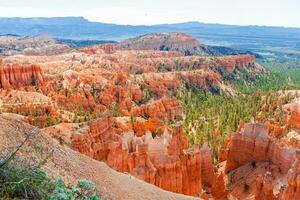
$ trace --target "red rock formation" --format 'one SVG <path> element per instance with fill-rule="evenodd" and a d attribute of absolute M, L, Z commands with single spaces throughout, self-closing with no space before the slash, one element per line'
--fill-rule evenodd
<path fill-rule="evenodd" d="M 143 75 L 143 80 L 148 90 L 149 90 L 153 97 L 158 98 L 167 97 L 172 96 L 180 87 L 182 83 L 178 80 L 182 80 L 184 87 L 191 89 L 206 89 L 208 90 L 214 88 L 218 88 L 222 80 L 220 75 L 212 70 L 197 70 L 193 71 L 183 71 L 177 72 L 155 73 L 147 73 Z"/>
<path fill-rule="evenodd" d="M 116 52 L 117 48 L 117 45 L 113 44 L 105 44 L 101 45 L 98 45 L 86 47 L 79 49 L 79 52 L 82 52 L 86 54 L 93 55 L 101 52 L 101 51 L 107 54 L 111 54 Z"/>
<path fill-rule="evenodd" d="M 230 138 L 228 138 L 224 140 L 223 145 L 223 151 L 222 149 L 219 153 L 219 157 L 218 155 L 219 159 L 219 162 L 223 162 L 223 161 L 227 160 L 228 152 L 228 148 L 230 144 Z"/>
<path fill-rule="evenodd" d="M 183 134 L 181 127 L 176 127 L 173 131 L 172 135 L 168 134 L 166 131 L 163 136 L 159 138 L 150 139 L 147 143 L 148 143 L 148 153 L 154 165 L 157 170 L 156 179 L 155 185 L 156 185 L 164 189 L 179 193 L 191 195 L 195 195 L 201 191 L 201 154 L 199 150 L 195 147 L 185 151 L 183 150 L 187 148 L 187 140 Z"/>
<path fill-rule="evenodd" d="M 89 89 L 81 88 L 75 88 L 71 89 L 65 89 L 61 90 L 58 94 L 53 94 L 52 98 L 56 101 L 59 107 L 61 107 L 70 112 L 74 112 L 75 113 L 79 112 L 94 113 L 98 113 L 102 112 L 106 110 L 106 107 L 102 105 L 96 104 L 96 103 L 92 94 Z"/>
<path fill-rule="evenodd" d="M 212 187 L 215 182 L 215 177 L 214 168 L 212 162 L 212 156 L 211 151 L 208 145 L 208 143 L 205 143 L 201 149 L 202 160 L 202 164 L 201 173 L 206 176 L 203 176 L 202 179 L 202 186 L 208 188 Z"/>
<path fill-rule="evenodd" d="M 291 117 L 290 115 L 289 123 L 291 127 L 300 129 L 300 103 L 294 103 L 291 107 Z"/>
<path fill-rule="evenodd" d="M 283 200 L 296 200 L 300 199 L 300 152 L 298 149 L 296 152 L 296 158 L 293 166 L 289 172 L 288 175 L 288 186 L 282 190 L 279 196 L 280 198 L 278 199 Z"/>
<path fill-rule="evenodd" d="M 70 124 L 73 127 L 68 128 L 64 125 L 60 125 L 44 130 L 53 136 L 62 134 L 69 135 L 69 141 L 64 141 L 74 149 L 95 159 L 105 161 L 111 167 L 121 172 L 128 172 L 141 179 L 169 191 L 191 195 L 201 194 L 202 190 L 201 187 L 202 177 L 209 175 L 207 174 L 202 174 L 202 172 L 210 172 L 206 169 L 213 167 L 207 158 L 210 153 L 209 149 L 201 150 L 195 146 L 188 148 L 188 143 L 187 138 L 183 135 L 183 130 L 181 126 L 175 127 L 168 132 L 166 128 L 162 135 L 153 137 L 152 133 L 148 131 L 143 137 L 136 137 L 133 132 L 129 132 L 118 135 L 113 127 L 114 120 L 110 115 L 106 115 L 101 118 L 87 123 L 83 123 L 78 125 Z"/>
<path fill-rule="evenodd" d="M 76 73 L 75 71 L 69 70 L 64 72 L 61 76 L 52 79 L 47 85 L 45 93 L 57 102 L 58 105 L 65 110 L 76 113 L 83 113 L 97 115 L 97 114 L 113 107 L 114 103 L 116 103 L 117 112 L 122 115 L 129 116 L 132 105 L 135 102 L 139 102 L 142 98 L 143 94 L 138 85 L 130 81 L 127 74 L 122 72 L 118 73 L 106 73 L 100 70 L 94 70 L 92 75 L 86 74 L 87 72 Z"/>
<path fill-rule="evenodd" d="M 114 119 L 110 116 L 106 116 L 101 119 L 89 122 L 83 131 L 73 133 L 71 140 L 72 142 L 72 147 L 76 150 L 82 153 L 94 158 L 98 160 L 106 160 L 108 156 L 108 149 L 113 146 L 113 144 L 117 142 L 121 139 L 116 135 L 114 134 L 114 130 L 112 126 Z"/>
<path fill-rule="evenodd" d="M 182 78 L 185 83 L 186 87 L 192 89 L 206 89 L 214 87 L 218 87 L 219 84 L 221 80 L 221 78 L 219 74 L 211 70 L 204 71 L 200 70 L 202 71 L 184 72 L 183 72 L 179 74 Z"/>
<path fill-rule="evenodd" d="M 174 98 L 168 99 L 170 98 L 163 98 L 150 104 L 142 105 L 139 107 L 134 107 L 130 113 L 134 116 L 142 116 L 148 118 L 163 120 L 168 120 L 173 121 L 177 119 L 182 119 L 183 115 L 183 109 L 180 102 L 176 99 Z"/>
<path fill-rule="evenodd" d="M 137 137 L 141 137 L 145 135 L 149 130 L 154 138 L 157 135 L 161 136 L 162 135 L 164 130 L 166 129 L 170 131 L 170 128 L 164 124 L 165 123 L 161 121 L 156 119 L 152 119 L 146 120 L 141 118 L 137 118 L 130 116 L 132 117 L 124 117 L 116 118 L 115 125 L 116 131 L 119 135 L 125 132 L 129 132 L 133 130 L 135 134 Z"/>
<path fill-rule="evenodd" d="M 97 53 L 97 49 L 95 48 L 83 48 L 79 50 L 81 52 L 86 54 L 93 55 Z"/>
<path fill-rule="evenodd" d="M 149 90 L 156 98 L 167 97 L 170 95 L 170 92 L 173 92 L 177 90 L 180 86 L 180 82 L 175 73 L 151 73 L 147 74 L 146 74 L 143 76 L 144 82 Z"/>
<path fill-rule="evenodd" d="M 274 138 L 278 138 L 287 130 L 288 126 L 286 125 L 281 126 L 280 124 L 273 120 L 270 120 L 265 123 L 265 124 L 268 128 L 269 132 L 269 135 L 273 137 Z"/>
<path fill-rule="evenodd" d="M 235 133 L 231 138 L 230 145 L 227 158 L 226 168 L 226 172 L 230 171 L 239 167 L 247 163 L 254 161 L 268 161 L 276 165 L 281 169 L 283 173 L 287 173 L 287 172 L 291 167 L 295 158 L 295 151 L 286 147 L 282 147 L 274 141 L 268 136 L 268 130 L 266 126 L 261 124 L 246 124 L 244 128 L 241 133 Z"/>
<path fill-rule="evenodd" d="M 225 178 L 224 173 L 221 173 L 221 174 L 217 176 L 216 180 L 212 186 L 211 189 L 212 196 L 216 199 L 227 199 L 228 192 L 226 191 L 225 184 Z"/>
<path fill-rule="evenodd" d="M 251 66 L 254 67 L 255 59 L 256 61 L 255 56 L 247 55 L 239 55 L 237 56 L 229 56 L 217 58 L 216 65 L 216 67 L 218 67 L 222 68 L 225 72 L 230 73 L 232 73 L 236 67 L 247 67 Z"/>
<path fill-rule="evenodd" d="M 241 127 L 231 138 L 228 153 L 225 172 L 231 171 L 228 177 L 233 178 L 233 174 L 237 179 L 237 184 L 240 184 L 242 179 L 246 183 L 248 183 L 250 188 L 248 192 L 240 192 L 241 188 L 237 185 L 233 186 L 229 184 L 228 188 L 235 188 L 230 192 L 238 198 L 255 197 L 256 200 L 293 200 L 300 199 L 300 166 L 299 168 L 300 152 L 292 148 L 285 146 L 287 145 L 282 146 L 278 141 L 272 139 L 268 134 L 268 126 L 261 124 L 247 124 Z"/>
<path fill-rule="evenodd" d="M 137 121 L 133 123 L 133 129 L 136 135 L 136 136 L 140 137 L 146 134 L 147 131 L 150 131 L 154 135 L 158 134 L 159 129 L 161 133 L 159 134 L 162 134 L 165 129 L 168 128 L 162 121 L 156 119 L 149 119 L 151 120 L 141 121 Z"/>
<path fill-rule="evenodd" d="M 132 101 L 138 102 L 142 99 L 143 95 L 143 94 L 138 85 L 135 84 L 128 80 L 128 74 L 120 72 L 114 75 L 111 82 L 107 84 L 100 94 L 98 100 L 102 105 L 108 106 L 115 102 L 119 103 L 119 112 L 123 115 L 129 115 L 132 105 Z"/>
<path fill-rule="evenodd" d="M 278 200 L 278 198 L 274 195 L 273 188 L 273 181 L 274 181 L 271 173 L 267 172 L 264 176 L 261 175 L 257 177 L 256 184 L 256 189 L 255 200 Z"/>
<path fill-rule="evenodd" d="M 0 87 L 7 90 L 8 89 L 16 89 L 25 88 L 25 89 L 32 85 L 36 85 L 43 84 L 45 79 L 41 69 L 38 65 L 22 65 L 15 64 L 11 65 L 4 65 L 0 66 Z"/>
<path fill-rule="evenodd" d="M 117 49 L 117 46 L 114 44 L 105 44 L 100 47 L 104 50 L 105 53 L 110 54 L 115 53 Z"/>
<path fill-rule="evenodd" d="M 236 68 L 242 68 L 250 71 L 251 70 L 263 71 L 259 66 L 255 64 L 255 57 L 248 55 L 236 55 L 232 56 L 208 57 L 203 57 L 195 56 L 187 57 L 165 58 L 160 58 L 152 59 L 151 61 L 147 60 L 147 65 L 154 66 L 156 70 L 160 72 L 167 71 L 191 71 L 203 69 L 210 69 L 216 71 L 217 68 L 222 70 L 228 73 L 232 73 Z"/>

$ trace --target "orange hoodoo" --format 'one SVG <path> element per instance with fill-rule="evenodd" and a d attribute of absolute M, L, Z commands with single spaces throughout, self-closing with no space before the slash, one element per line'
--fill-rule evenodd
<path fill-rule="evenodd" d="M 114 126 L 115 120 L 111 115 L 107 113 L 100 118 L 87 122 L 79 124 L 66 124 L 58 125 L 54 128 L 49 128 L 47 133 L 56 134 L 62 133 L 70 136 L 70 140 L 66 141 L 66 144 L 70 144 L 71 148 L 95 159 L 104 161 L 112 168 L 120 172 L 128 172 L 138 178 L 166 190 L 187 195 L 200 195 L 202 191 L 202 185 L 212 185 L 211 180 L 215 180 L 213 166 L 211 160 L 211 152 L 208 146 L 201 149 L 197 146 L 188 147 L 188 140 L 184 134 L 182 126 L 178 125 L 174 126 L 170 129 L 165 129 L 161 135 L 152 137 L 154 136 L 149 130 L 141 137 L 136 136 L 133 131 L 125 132 L 118 134 Z"/>
<path fill-rule="evenodd" d="M 16 64 L 8 65 L 3 65 L 3 61 L 0 61 L 0 88 L 7 89 L 12 89 L 10 88 L 16 89 L 25 88 L 32 85 L 42 84 L 44 81 L 44 76 L 40 67 L 41 66 L 35 65 L 20 65 Z"/>

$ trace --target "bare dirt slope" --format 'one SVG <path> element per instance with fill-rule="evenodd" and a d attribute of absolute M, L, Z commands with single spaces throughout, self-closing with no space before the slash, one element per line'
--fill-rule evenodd
<path fill-rule="evenodd" d="M 62 178 L 67 182 L 74 183 L 79 179 L 86 179 L 94 182 L 104 199 L 140 200 L 141 199 L 145 200 L 149 199 L 154 200 L 195 199 L 195 198 L 168 192 L 152 185 L 148 184 L 129 175 L 125 174 L 119 173 L 108 167 L 105 163 L 94 160 L 59 144 L 48 136 L 36 128 L 19 121 L 8 118 L 4 116 L 0 116 L 0 154 L 2 159 L 8 152 L 12 152 L 19 145 L 24 141 L 28 134 L 30 134 L 30 138 L 20 150 L 16 156 L 33 163 L 37 163 L 47 159 L 46 163 L 43 167 L 50 176 L 54 178 Z"/>

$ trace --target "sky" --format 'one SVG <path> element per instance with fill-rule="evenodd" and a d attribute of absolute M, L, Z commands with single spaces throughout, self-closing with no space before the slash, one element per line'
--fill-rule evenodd
<path fill-rule="evenodd" d="M 91 21 L 103 22 L 121 24 L 142 25 L 148 25 L 170 23 L 175 23 L 191 21 L 197 21 L 207 23 L 232 24 L 239 25 L 262 25 L 273 26 L 300 27 L 300 0 L 0 0 L 0 17 L 52 17 L 75 16 L 82 16 Z"/>

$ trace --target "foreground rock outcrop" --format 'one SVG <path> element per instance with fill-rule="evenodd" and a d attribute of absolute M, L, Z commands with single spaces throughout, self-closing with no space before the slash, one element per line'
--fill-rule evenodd
<path fill-rule="evenodd" d="M 228 148 L 228 152 L 226 166 L 225 170 L 229 179 L 228 185 L 231 189 L 230 193 L 240 197 L 245 196 L 243 197 L 251 196 L 251 192 L 254 195 L 256 200 L 295 200 L 300 198 L 300 189 L 299 178 L 300 174 L 299 167 L 299 150 L 281 144 L 277 141 L 271 138 L 268 134 L 268 126 L 261 124 L 256 123 L 252 124 L 247 124 L 231 137 L 230 144 Z M 238 184 L 244 184 L 244 191 L 242 192 L 241 185 L 239 188 Z"/>
<path fill-rule="evenodd" d="M 142 199 L 149 200 L 158 200 L 165 199 L 176 200 L 199 199 L 191 197 L 173 193 L 166 191 L 138 179 L 133 176 L 126 174 L 117 172 L 109 167 L 103 162 L 97 161 L 61 145 L 46 134 L 34 127 L 20 121 L 1 115 L 0 118 L 0 159 L 6 157 L 9 153 L 13 151 L 24 141 L 28 134 L 30 134 L 29 139 L 16 155 L 18 159 L 33 163 L 44 163 L 43 168 L 51 178 L 56 179 L 61 178 L 68 184 L 76 184 L 78 179 L 84 179 L 92 181 L 101 195 L 101 199 L 120 200 L 118 199 L 131 200 L 138 200 Z M 44 162 L 46 158 L 47 162 Z"/>
<path fill-rule="evenodd" d="M 226 170 L 228 172 L 241 166 L 247 163 L 256 162 L 270 162 L 280 167 L 283 173 L 287 173 L 292 166 L 295 159 L 295 150 L 285 147 L 280 146 L 277 142 L 271 139 L 268 135 L 268 130 L 266 126 L 261 124 L 248 124 L 243 128 L 242 133 L 237 133 L 232 136 L 227 157 Z"/>
<path fill-rule="evenodd" d="M 202 192 L 202 176 L 204 181 L 209 183 L 211 178 L 214 178 L 214 173 L 210 157 L 210 149 L 202 150 L 195 146 L 188 148 L 188 143 L 181 126 L 174 127 L 171 129 L 165 129 L 162 135 L 157 135 L 153 137 L 152 133 L 148 131 L 141 137 L 136 137 L 133 131 L 117 134 L 113 126 L 114 120 L 109 114 L 99 119 L 88 123 L 78 124 L 63 124 L 45 129 L 45 131 L 54 137 L 61 137 L 63 141 L 74 149 L 95 159 L 105 161 L 109 166 L 118 171 L 123 172 L 128 172 L 141 179 L 152 184 L 169 191 L 190 195 L 200 195 Z"/>

